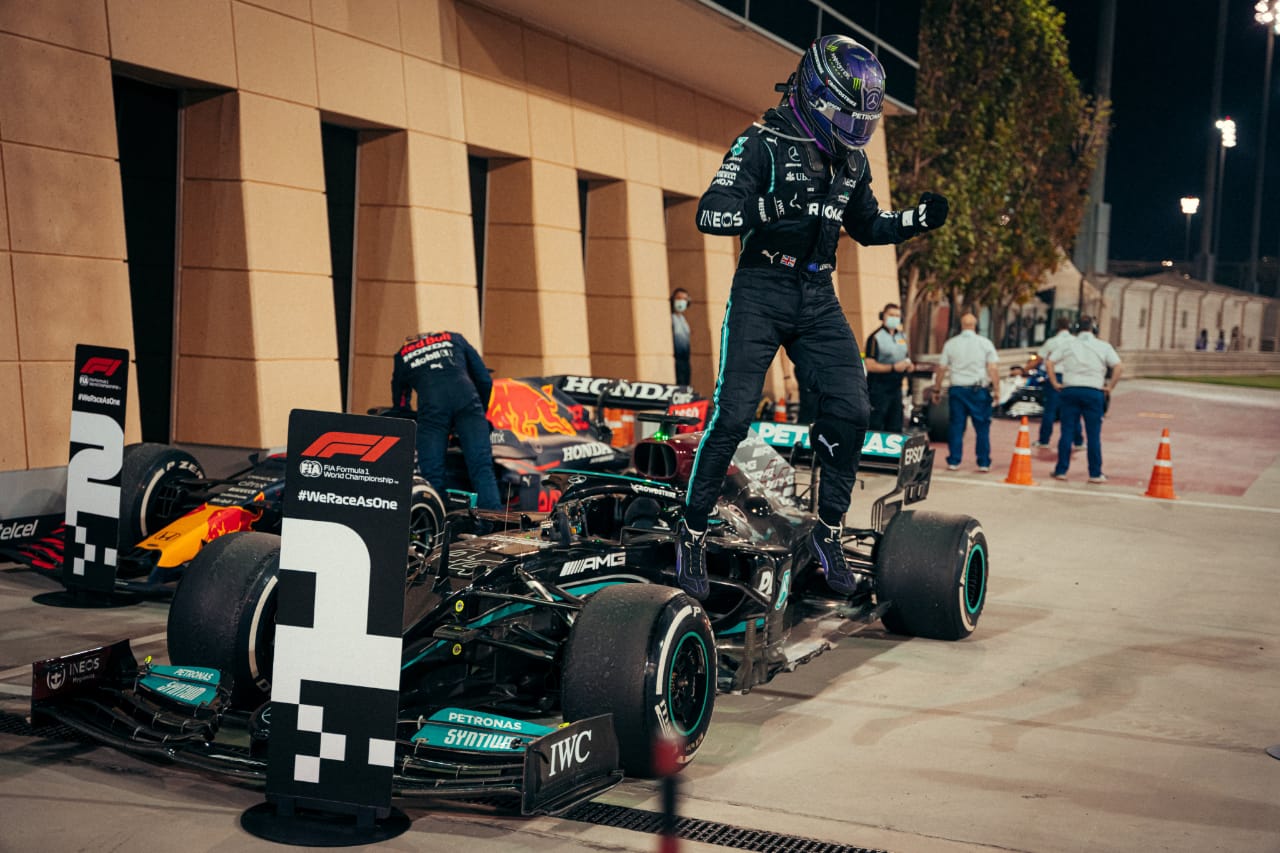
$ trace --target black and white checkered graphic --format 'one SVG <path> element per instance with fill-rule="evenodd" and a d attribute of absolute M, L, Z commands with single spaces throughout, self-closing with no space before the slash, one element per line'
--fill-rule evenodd
<path fill-rule="evenodd" d="M 410 421 L 297 411 L 291 414 L 272 685 L 272 722 L 268 767 L 268 798 L 289 798 L 321 809 L 390 808 L 402 642 L 401 636 L 415 425 Z M 298 500 L 303 489 L 333 494 L 334 500 L 321 502 Z M 375 459 L 364 459 L 371 447 L 379 449 Z M 315 459 L 300 455 L 309 448 Z"/>
<path fill-rule="evenodd" d="M 301 701 L 298 705 L 273 704 L 272 740 L 282 731 L 293 731 L 296 747 L 291 766 L 276 767 L 273 762 L 268 771 L 274 775 L 288 776 L 287 783 L 304 795 L 335 802 L 364 803 L 370 790 L 388 785 L 395 758 L 394 728 L 388 733 L 384 722 L 389 713 L 393 720 L 398 702 L 398 691 L 304 681 L 301 686 Z"/>
<path fill-rule="evenodd" d="M 127 395 L 129 354 L 126 350 L 82 345 L 77 345 L 71 410 L 70 437 L 67 478 L 65 559 L 61 579 L 68 588 L 102 592 L 113 591 L 116 577 L 125 417 Z"/>
<path fill-rule="evenodd" d="M 115 547 L 98 546 L 88 541 L 89 533 L 89 527 L 78 525 L 72 525 L 74 542 L 79 547 L 72 550 L 72 574 L 79 576 L 86 576 L 86 564 L 100 563 L 113 569 L 117 566 L 117 551 Z M 117 519 L 109 519 L 110 527 L 114 530 Z"/>

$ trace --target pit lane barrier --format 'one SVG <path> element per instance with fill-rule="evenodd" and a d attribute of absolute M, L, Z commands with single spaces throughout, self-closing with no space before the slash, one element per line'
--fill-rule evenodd
<path fill-rule="evenodd" d="M 1005 482 L 1009 484 L 1025 486 L 1039 485 L 1032 479 L 1030 441 L 1028 418 L 1023 415 L 1020 425 L 1008 473 Z"/>
<path fill-rule="evenodd" d="M 1164 499 L 1177 499 L 1173 484 L 1170 431 L 1166 426 L 1163 430 L 1149 483 L 1145 496 Z"/>

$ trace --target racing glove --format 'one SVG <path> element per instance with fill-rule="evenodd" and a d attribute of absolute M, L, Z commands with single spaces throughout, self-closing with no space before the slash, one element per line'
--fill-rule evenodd
<path fill-rule="evenodd" d="M 906 218 L 911 214 L 918 233 L 936 229 L 945 223 L 949 209 L 949 203 L 943 195 L 924 191 L 916 208 L 904 214 L 904 225 L 912 225 Z"/>
<path fill-rule="evenodd" d="M 802 197 L 801 191 L 796 190 L 789 196 L 771 192 L 761 195 L 757 200 L 755 211 L 759 223 L 763 225 L 777 221 L 786 217 L 802 213 L 806 207 L 806 199 Z"/>

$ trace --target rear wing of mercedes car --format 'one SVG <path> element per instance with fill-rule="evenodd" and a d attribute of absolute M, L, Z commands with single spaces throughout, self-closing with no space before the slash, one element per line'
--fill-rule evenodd
<path fill-rule="evenodd" d="M 896 483 L 890 491 L 876 500 L 872 508 L 872 526 L 881 532 L 895 513 L 904 506 L 927 498 L 931 482 L 934 452 L 925 433 L 906 434 L 868 431 L 864 438 L 858 472 L 890 475 L 896 477 Z M 810 429 L 809 425 L 764 421 L 752 423 L 751 429 L 762 441 L 771 446 L 794 465 L 814 466 L 815 458 L 810 442 Z"/>

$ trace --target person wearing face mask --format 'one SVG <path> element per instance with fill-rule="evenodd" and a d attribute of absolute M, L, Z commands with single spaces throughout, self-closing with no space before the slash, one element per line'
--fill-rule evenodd
<path fill-rule="evenodd" d="M 675 364 L 675 383 L 679 385 L 690 385 L 690 329 L 685 313 L 689 306 L 689 293 L 681 288 L 676 288 L 671 295 L 673 348 Z"/>
<path fill-rule="evenodd" d="M 913 364 L 908 355 L 907 338 L 901 329 L 902 315 L 900 306 L 889 302 L 879 314 L 882 324 L 868 339 L 864 361 L 866 369 L 871 410 L 868 429 L 898 433 L 903 431 L 903 414 L 902 389 L 904 376 L 912 370 Z"/>

